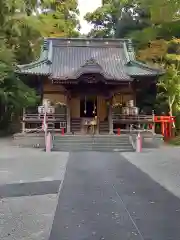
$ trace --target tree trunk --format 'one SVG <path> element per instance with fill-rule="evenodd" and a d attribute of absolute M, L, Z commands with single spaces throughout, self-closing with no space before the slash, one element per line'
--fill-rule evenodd
<path fill-rule="evenodd" d="M 175 100 L 175 96 L 174 95 L 171 101 L 169 96 L 169 100 L 168 103 L 169 105 L 169 114 L 172 118 L 173 114 L 173 105 Z M 175 123 L 173 123 L 172 126 L 175 130 Z M 174 133 L 174 130 L 173 131 Z"/>

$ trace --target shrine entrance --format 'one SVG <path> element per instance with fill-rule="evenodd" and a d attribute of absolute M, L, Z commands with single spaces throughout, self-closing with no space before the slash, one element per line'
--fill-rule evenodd
<path fill-rule="evenodd" d="M 95 118 L 93 117 L 97 116 L 97 97 L 93 96 L 85 96 L 80 99 L 80 117 L 83 118 Z"/>
<path fill-rule="evenodd" d="M 80 98 L 80 110 L 81 128 L 81 133 L 88 134 L 93 134 L 97 133 L 97 129 L 98 125 L 97 120 L 97 96 L 86 95 L 81 97 Z"/>

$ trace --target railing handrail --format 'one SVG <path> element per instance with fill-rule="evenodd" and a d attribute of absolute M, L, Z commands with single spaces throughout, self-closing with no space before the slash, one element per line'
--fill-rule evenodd
<path fill-rule="evenodd" d="M 127 119 L 125 120 L 129 119 L 144 120 L 153 120 L 153 116 L 151 115 L 131 115 L 117 114 L 112 114 L 112 118 L 115 119 Z"/>
<path fill-rule="evenodd" d="M 65 113 L 56 113 L 50 114 L 52 113 L 47 113 L 47 116 L 59 116 L 63 115 L 63 116 L 67 114 Z M 38 114 L 40 113 L 32 114 L 27 113 L 29 114 L 25 113 L 24 116 L 44 116 L 44 114 Z"/>
<path fill-rule="evenodd" d="M 154 116 L 151 114 L 144 114 L 138 113 L 140 114 L 133 114 L 131 115 L 140 116 Z M 118 115 L 126 115 L 127 116 L 132 114 L 127 114 L 117 113 L 113 112 L 113 114 Z"/>
<path fill-rule="evenodd" d="M 30 119 L 43 119 L 44 118 L 44 114 L 25 114 L 22 116 L 24 121 L 26 118 L 27 120 Z M 47 120 L 50 119 L 56 119 L 61 118 L 59 119 L 64 118 L 66 117 L 66 114 L 47 114 Z"/>

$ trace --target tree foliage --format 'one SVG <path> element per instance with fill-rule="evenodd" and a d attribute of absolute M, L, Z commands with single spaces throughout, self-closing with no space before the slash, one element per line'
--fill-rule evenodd
<path fill-rule="evenodd" d="M 24 64 L 29 62 L 36 58 L 39 53 L 42 37 L 53 36 L 73 37 L 78 35 L 78 30 L 77 30 L 79 23 L 77 19 L 78 10 L 77 8 L 77 0 L 58 1 L 52 0 L 1 0 L 0 3 L 0 78 L 0 128 L 8 127 L 8 122 L 11 121 L 13 116 L 19 114 L 23 107 L 34 105 L 38 99 L 35 91 L 26 85 L 26 83 L 15 74 L 16 65 L 22 63 Z"/>
<path fill-rule="evenodd" d="M 164 67 L 166 71 L 165 75 L 161 77 L 157 85 L 158 95 L 157 103 L 159 107 L 161 104 L 163 111 L 165 108 L 167 113 L 170 112 L 177 111 L 179 104 L 179 97 L 180 93 L 179 90 L 180 82 L 179 84 L 180 74 L 179 75 L 180 50 L 180 0 L 123 0 L 105 0 L 103 6 L 92 13 L 88 13 L 85 18 L 89 23 L 93 24 L 93 28 L 89 34 L 92 37 L 111 37 L 122 38 L 127 37 L 133 40 L 137 58 L 141 61 L 146 63 L 159 65 Z"/>
<path fill-rule="evenodd" d="M 130 32 L 136 30 L 140 30 L 150 25 L 150 17 L 149 13 L 145 7 L 143 9 L 138 3 L 138 1 L 132 0 L 105 0 L 104 3 L 102 7 L 100 7 L 92 13 L 88 13 L 85 17 L 86 20 L 90 23 L 94 25 L 93 29 L 92 30 L 89 34 L 89 36 L 96 37 L 97 37 L 100 33 L 103 37 L 106 36 L 124 37 Z M 103 36 L 103 32 L 106 34 Z"/>
<path fill-rule="evenodd" d="M 158 96 L 159 100 L 162 100 L 159 102 L 166 102 L 168 107 L 169 114 L 172 116 L 178 109 L 179 111 L 180 103 L 180 72 L 177 67 L 177 66 L 171 64 L 171 65 L 166 67 L 166 74 L 159 79 L 158 86 L 160 91 L 159 92 Z"/>

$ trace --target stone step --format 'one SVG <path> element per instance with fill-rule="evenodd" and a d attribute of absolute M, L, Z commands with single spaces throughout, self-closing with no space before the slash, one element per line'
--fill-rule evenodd
<path fill-rule="evenodd" d="M 75 145 L 79 146 L 78 145 L 84 146 L 82 145 L 88 145 L 86 146 L 92 145 L 105 146 L 109 147 L 107 146 L 127 146 L 131 145 L 131 144 L 127 142 L 125 143 L 120 143 L 122 142 L 118 143 L 111 143 L 95 142 L 61 142 L 53 141 L 53 144 L 56 145 L 68 145 L 66 146 L 70 145 L 68 146 L 72 145 L 75 146 Z"/>
<path fill-rule="evenodd" d="M 79 119 L 71 119 L 71 125 L 70 123 L 71 127 L 71 131 L 74 132 L 79 132 L 81 129 L 81 120 Z"/>
<path fill-rule="evenodd" d="M 78 143 L 76 144 L 85 143 L 90 143 L 94 144 L 92 143 L 97 144 L 97 143 L 110 144 L 121 144 L 119 143 L 124 144 L 129 144 L 129 142 L 127 141 L 88 141 L 86 140 L 82 141 L 78 140 L 80 141 L 76 140 L 72 140 L 74 141 L 67 140 L 63 141 L 64 140 L 60 141 L 62 140 L 59 141 L 57 140 L 53 140 L 54 142 L 63 143 L 73 143 L 71 144 Z"/>
<path fill-rule="evenodd" d="M 84 143 L 80 142 L 61 142 L 53 141 L 53 144 L 57 145 L 61 145 L 59 146 L 64 145 L 64 146 L 66 145 L 70 145 L 68 146 L 73 145 L 82 145 L 80 146 L 84 145 L 88 145 L 86 146 L 91 145 L 95 145 L 108 147 L 109 146 L 129 146 L 129 143 L 128 142 L 124 143 L 111 143 L 95 142 L 82 142 Z"/>
<path fill-rule="evenodd" d="M 85 135 L 65 135 L 63 136 L 59 134 L 54 134 L 53 139 L 53 145 L 54 151 L 109 151 L 113 151 L 132 152 L 133 150 L 131 145 L 129 141 L 129 136 L 127 135 L 119 135 L 121 136 L 113 135 L 97 135 L 93 136 L 89 135 L 83 136 Z M 14 140 L 14 145 L 17 145 L 23 147 L 34 147 L 45 148 L 45 143 L 44 134 L 29 134 L 25 135 L 21 134 L 19 135 L 15 135 Z"/>
<path fill-rule="evenodd" d="M 103 139 L 110 140 L 112 139 L 120 141 L 122 140 L 126 140 L 130 138 L 128 137 L 123 137 L 109 136 L 109 137 L 105 135 L 98 136 L 94 135 L 96 136 L 83 136 L 77 135 L 69 136 L 63 135 L 65 136 L 60 135 L 58 136 L 54 135 L 54 138 L 57 139 L 64 139 L 62 140 L 69 139 L 77 139 L 75 140 L 79 139 L 83 140 L 84 139 L 95 139 L 99 140 Z"/>
<path fill-rule="evenodd" d="M 109 151 L 128 152 L 132 152 L 133 150 L 132 146 L 129 141 L 129 136 L 127 135 L 123 135 L 119 136 L 115 135 L 110 135 L 106 134 L 108 135 L 94 135 L 96 136 L 86 135 L 87 136 L 81 135 L 77 136 L 75 135 L 71 136 L 71 135 L 60 136 L 56 136 L 54 137 L 53 146 L 54 151 Z"/>
<path fill-rule="evenodd" d="M 68 138 L 72 139 L 73 138 L 77 138 L 75 139 L 79 138 L 84 139 L 82 138 L 86 138 L 90 139 L 88 138 L 101 139 L 101 138 L 104 139 L 104 138 L 111 139 L 129 139 L 129 135 L 125 134 L 119 135 L 111 135 L 107 134 L 101 135 L 63 135 L 65 136 L 55 134 L 54 136 L 60 138 Z"/>
<path fill-rule="evenodd" d="M 85 138 L 79 139 L 81 138 L 74 139 L 76 138 L 72 139 L 62 138 L 56 138 L 56 137 L 52 140 L 60 142 L 105 142 L 112 143 L 110 142 L 116 143 L 121 142 L 125 142 L 129 143 L 129 139 L 91 139 Z"/>
<path fill-rule="evenodd" d="M 118 151 L 133 152 L 133 148 L 132 147 L 128 145 L 129 146 L 112 146 L 106 147 L 108 146 L 91 145 L 67 145 L 61 146 L 57 145 L 53 145 L 53 150 L 60 151 L 90 151 L 88 150 L 95 151 Z"/>
<path fill-rule="evenodd" d="M 84 142 L 86 141 L 82 142 L 74 142 L 76 141 L 72 142 L 73 141 L 65 142 L 53 141 L 54 144 L 59 145 L 95 145 L 110 146 L 125 146 L 131 144 L 128 142 Z"/>
<path fill-rule="evenodd" d="M 101 152 L 134 152 L 134 150 L 132 149 L 106 149 L 108 148 L 104 149 L 99 149 L 101 148 L 96 149 L 88 148 L 79 149 L 65 148 L 60 149 L 62 148 L 53 148 L 52 151 L 68 152 L 77 152 L 75 151 L 80 152 L 92 151 Z"/>
<path fill-rule="evenodd" d="M 105 131 L 109 131 L 109 124 L 107 123 L 100 123 L 99 128 L 100 133 L 101 132 Z"/>
<path fill-rule="evenodd" d="M 73 144 L 92 144 L 96 145 L 94 144 L 105 145 L 105 146 L 112 145 L 110 146 L 115 145 L 120 145 L 122 146 L 131 144 L 128 142 L 102 142 L 98 141 L 100 142 L 96 141 L 98 142 L 86 141 L 82 141 L 84 142 L 78 141 L 58 141 L 54 140 L 53 142 L 57 144 L 67 144 L 65 145 L 70 144 L 68 145 Z"/>

